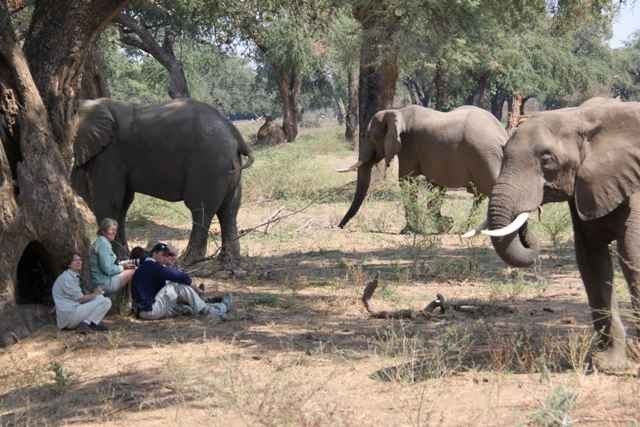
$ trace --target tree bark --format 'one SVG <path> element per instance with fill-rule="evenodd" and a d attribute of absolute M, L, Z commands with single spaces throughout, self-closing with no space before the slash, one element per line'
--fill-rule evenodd
<path fill-rule="evenodd" d="M 399 22 L 394 12 L 387 10 L 390 6 L 382 2 L 369 2 L 353 7 L 353 16 L 360 22 L 362 30 L 362 39 L 360 55 L 359 97 L 359 145 L 363 144 L 368 123 L 375 113 L 380 110 L 392 107 L 395 94 L 395 88 L 399 73 L 398 58 L 397 34 L 399 30 Z"/>
<path fill-rule="evenodd" d="M 347 71 L 347 93 L 348 101 L 346 110 L 345 125 L 345 140 L 353 144 L 358 127 L 358 75 L 356 71 L 352 69 Z"/>
<path fill-rule="evenodd" d="M 502 121 L 502 114 L 504 103 L 507 98 L 503 90 L 498 89 L 495 94 L 491 98 L 491 111 L 494 116 L 500 121 Z"/>
<path fill-rule="evenodd" d="M 449 97 L 448 88 L 448 76 L 447 71 L 441 61 L 437 61 L 433 85 L 435 89 L 435 104 L 434 108 L 439 111 L 445 111 L 448 106 Z"/>
<path fill-rule="evenodd" d="M 507 132 L 509 136 L 514 132 L 518 125 L 520 118 L 523 114 L 524 102 L 524 97 L 518 93 L 514 93 L 511 99 L 510 108 L 509 118 L 507 128 Z"/>
<path fill-rule="evenodd" d="M 104 56 L 102 51 L 97 42 L 94 42 L 89 55 L 85 61 L 82 73 L 82 79 L 80 93 L 81 99 L 94 99 L 111 96 L 109 86 L 104 72 L 106 68 Z"/>
<path fill-rule="evenodd" d="M 292 143 L 296 139 L 298 132 L 298 123 L 300 118 L 300 114 L 298 110 L 298 98 L 301 87 L 301 80 L 298 72 L 294 69 L 288 70 L 275 66 L 274 67 L 278 77 L 278 89 L 282 104 L 283 128 L 287 141 Z"/>
<path fill-rule="evenodd" d="M 50 125 L 48 112 L 29 69 L 25 55 L 16 41 L 6 5 L 0 2 L 0 140 L 0 250 L 0 346 L 13 343 L 37 327 L 42 310 L 30 305 L 16 306 L 16 304 L 38 304 L 50 302 L 52 280 L 64 269 L 69 256 L 74 252 L 86 255 L 88 243 L 85 225 L 91 214 L 82 200 L 75 195 L 66 176 L 67 166 L 60 147 L 68 142 L 58 140 Z M 48 92 L 50 101 L 58 116 L 61 106 L 69 105 L 67 97 L 74 97 L 77 80 L 66 75 L 71 66 L 66 63 L 57 85 L 67 84 L 72 87 L 56 86 L 49 80 L 41 78 L 40 82 Z M 92 37 L 74 32 L 79 27 L 66 27 L 56 21 L 50 36 L 62 40 L 55 32 L 70 33 L 75 39 L 90 41 Z M 61 44 L 44 59 L 70 57 L 78 53 L 60 51 L 73 45 L 87 51 L 89 45 Z M 50 4 L 50 16 L 58 16 L 59 4 Z M 101 26 L 96 22 L 93 28 L 83 27 L 84 31 L 92 32 Z M 60 71 L 51 60 L 47 69 Z"/>
<path fill-rule="evenodd" d="M 183 65 L 176 57 L 173 48 L 176 36 L 173 32 L 167 31 L 161 47 L 151 33 L 134 19 L 124 13 L 120 13 L 115 20 L 120 26 L 120 38 L 121 42 L 130 46 L 142 50 L 152 56 L 169 72 L 169 81 L 168 94 L 172 99 L 184 97 L 190 97 L 190 93 L 188 83 L 184 71 Z"/>
<path fill-rule="evenodd" d="M 47 109 L 54 139 L 61 149 L 61 153 L 68 173 L 70 169 L 72 158 L 72 142 L 75 130 L 75 117 L 77 112 L 83 64 L 97 35 L 126 4 L 128 0 L 88 0 L 80 2 L 73 0 L 57 0 L 53 2 L 45 0 L 37 0 L 24 46 L 24 53 L 28 61 L 33 78 Z"/>

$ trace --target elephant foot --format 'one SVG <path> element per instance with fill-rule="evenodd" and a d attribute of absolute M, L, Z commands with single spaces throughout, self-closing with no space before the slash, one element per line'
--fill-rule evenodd
<path fill-rule="evenodd" d="M 592 354 L 592 359 L 593 367 L 598 371 L 606 373 L 616 374 L 635 373 L 637 369 L 637 365 L 628 359 L 625 346 L 619 346 L 617 347 L 610 348 L 604 351 L 597 351 Z"/>

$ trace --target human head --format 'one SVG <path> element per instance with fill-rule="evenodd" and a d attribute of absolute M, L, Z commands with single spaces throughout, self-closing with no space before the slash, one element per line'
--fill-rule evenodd
<path fill-rule="evenodd" d="M 155 244 L 151 250 L 151 256 L 158 262 L 164 265 L 169 263 L 171 255 L 176 253 L 165 243 L 160 242 Z"/>
<path fill-rule="evenodd" d="M 72 270 L 79 273 L 82 269 L 82 257 L 77 253 L 73 253 L 69 258 L 68 260 L 67 267 Z"/>
<path fill-rule="evenodd" d="M 108 240 L 113 241 L 117 233 L 118 226 L 118 222 L 111 218 L 105 218 L 99 223 L 98 235 L 101 235 L 107 238 Z"/>
<path fill-rule="evenodd" d="M 142 259 L 146 256 L 146 252 L 143 247 L 137 246 L 133 248 L 132 248 L 129 255 L 130 259 Z"/>

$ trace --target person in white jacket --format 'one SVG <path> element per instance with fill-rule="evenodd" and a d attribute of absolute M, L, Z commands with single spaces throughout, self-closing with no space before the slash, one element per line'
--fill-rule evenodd
<path fill-rule="evenodd" d="M 93 331 L 104 331 L 108 329 L 102 322 L 112 304 L 110 299 L 104 296 L 102 288 L 96 287 L 92 293 L 84 294 L 80 285 L 80 273 L 82 269 L 82 258 L 77 254 L 73 254 L 67 270 L 60 274 L 54 283 L 52 290 L 52 294 L 55 305 L 57 325 L 59 329 L 77 329 L 81 334 Z"/>

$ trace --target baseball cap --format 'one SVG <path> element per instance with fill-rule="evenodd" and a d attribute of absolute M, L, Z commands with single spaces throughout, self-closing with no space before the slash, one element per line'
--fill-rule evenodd
<path fill-rule="evenodd" d="M 175 252 L 165 243 L 160 243 L 162 242 L 155 244 L 151 250 L 151 253 L 161 252 L 165 253 L 169 255 L 175 255 Z"/>

